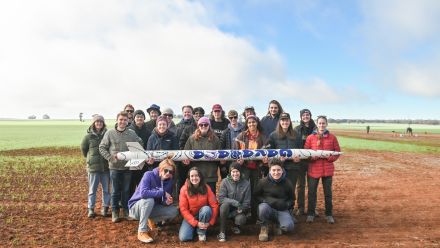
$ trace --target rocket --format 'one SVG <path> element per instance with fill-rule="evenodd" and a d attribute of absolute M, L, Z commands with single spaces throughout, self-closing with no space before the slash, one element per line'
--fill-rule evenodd
<path fill-rule="evenodd" d="M 133 170 L 141 170 L 145 161 L 152 158 L 156 161 L 162 161 L 168 157 L 175 161 L 191 160 L 192 161 L 209 161 L 232 160 L 236 160 L 240 159 L 247 160 L 261 160 L 265 157 L 272 158 L 281 158 L 279 157 L 292 158 L 297 157 L 301 159 L 307 159 L 313 156 L 316 156 L 322 158 L 326 158 L 330 156 L 338 156 L 342 154 L 341 152 L 322 150 L 300 149 L 267 149 L 245 150 L 144 150 L 140 144 L 136 142 L 126 142 L 129 151 L 117 153 L 117 159 L 128 161 L 125 167 L 129 167 Z"/>

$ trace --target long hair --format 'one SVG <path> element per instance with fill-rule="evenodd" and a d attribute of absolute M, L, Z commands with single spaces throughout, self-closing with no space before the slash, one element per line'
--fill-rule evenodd
<path fill-rule="evenodd" d="M 223 109 L 221 112 L 221 118 L 222 122 L 227 121 L 229 120 L 225 117 L 225 112 Z M 215 120 L 215 118 L 213 114 L 213 111 L 211 111 L 209 118 L 211 120 Z"/>
<path fill-rule="evenodd" d="M 205 179 L 201 171 L 196 167 L 191 167 L 188 172 L 186 182 L 187 180 L 187 187 L 188 195 L 191 196 L 198 194 L 204 195 L 207 194 L 207 188 L 206 184 Z M 195 187 L 190 181 L 190 175 L 191 171 L 197 171 L 200 181 L 198 187 Z"/>
<path fill-rule="evenodd" d="M 317 134 L 317 138 L 318 136 L 317 145 L 320 146 L 321 142 L 322 137 L 323 139 L 323 134 L 320 134 L 318 131 Z M 319 119 L 323 119 L 327 122 L 325 123 L 328 123 L 327 117 L 323 115 L 321 115 L 317 117 L 317 124 L 319 120 Z"/>
<path fill-rule="evenodd" d="M 254 119 L 256 121 L 257 125 L 257 130 L 260 134 L 263 133 L 263 128 L 260 121 L 258 117 L 255 116 L 255 118 L 247 118 L 244 125 L 244 129 L 246 132 L 246 134 L 249 134 L 248 129 L 248 123 L 249 119 Z"/>
<path fill-rule="evenodd" d="M 287 129 L 287 132 L 284 132 L 282 127 L 281 124 L 281 118 L 278 122 L 277 126 L 275 130 L 275 131 L 280 139 L 285 139 L 283 138 L 291 139 L 291 140 L 296 138 L 296 133 L 293 128 L 292 123 L 292 122 L 289 118 L 290 123 Z"/>
<path fill-rule="evenodd" d="M 278 112 L 276 116 L 278 116 L 282 113 L 284 112 L 282 107 L 280 103 L 276 100 L 272 100 L 269 102 L 267 115 L 270 115 L 270 111 L 269 109 L 271 104 L 276 104 L 278 107 Z"/>
<path fill-rule="evenodd" d="M 194 132 L 193 136 L 196 141 L 200 140 L 200 139 L 202 136 L 202 134 L 199 128 L 197 128 Z M 208 141 L 212 141 L 214 138 L 215 134 L 212 130 L 210 126 L 209 129 L 207 133 Z"/>

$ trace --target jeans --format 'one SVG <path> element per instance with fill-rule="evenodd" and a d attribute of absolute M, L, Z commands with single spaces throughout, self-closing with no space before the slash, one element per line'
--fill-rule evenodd
<path fill-rule="evenodd" d="M 121 201 L 121 204 L 124 209 L 128 211 L 129 190 L 131 178 L 131 171 L 129 170 L 110 170 L 110 174 L 112 187 L 111 201 L 112 207 L 112 211 L 117 211 L 119 208 L 119 201 Z"/>
<path fill-rule="evenodd" d="M 172 219 L 176 217 L 178 213 L 178 211 L 176 207 L 172 205 L 167 206 L 155 202 L 155 201 L 153 198 L 143 199 L 138 201 L 130 208 L 129 212 L 129 216 L 139 221 L 139 225 L 138 230 L 140 232 L 144 232 L 148 231 L 148 219 L 151 218 L 155 222 Z"/>
<path fill-rule="evenodd" d="M 196 230 L 197 234 L 201 235 L 202 234 L 206 234 L 206 230 L 199 229 L 196 225 L 196 227 L 191 226 L 184 218 L 179 231 L 179 239 L 182 241 L 189 241 L 193 239 L 194 235 L 194 231 Z M 212 211 L 211 207 L 207 206 L 205 206 L 200 209 L 198 213 L 195 217 L 198 221 L 203 223 L 207 223 L 211 220 Z"/>
<path fill-rule="evenodd" d="M 237 225 L 244 225 L 246 222 L 246 217 L 244 213 L 239 214 L 236 212 L 237 208 L 232 206 L 231 203 L 223 203 L 220 207 L 220 219 L 219 217 L 220 223 L 220 232 L 224 232 L 225 234 L 227 220 L 231 218 L 234 219 L 234 224 Z"/>
<path fill-rule="evenodd" d="M 306 163 L 300 165 L 300 169 L 299 174 L 297 180 L 297 184 L 296 188 L 297 192 L 297 205 L 298 209 L 300 209 L 304 210 L 305 208 L 305 191 L 306 179 L 308 164 Z"/>
<path fill-rule="evenodd" d="M 88 175 L 88 182 L 89 186 L 88 197 L 88 208 L 95 208 L 96 198 L 96 194 L 98 187 L 99 183 L 101 183 L 102 191 L 102 207 L 109 207 L 110 203 L 109 183 L 110 177 L 109 172 L 107 171 L 105 172 L 89 172 Z"/>
<path fill-rule="evenodd" d="M 279 224 L 279 226 L 282 231 L 289 232 L 293 231 L 294 227 L 294 222 L 288 210 L 280 211 L 277 210 L 271 207 L 270 206 L 270 205 L 266 203 L 262 203 L 258 205 L 259 221 L 262 225 L 267 225 L 270 223 L 268 222 L 273 222 L 277 224 Z"/>
<path fill-rule="evenodd" d="M 315 215 L 315 211 L 317 198 L 317 190 L 319 182 L 319 178 L 313 178 L 309 176 L 308 177 L 308 213 L 306 213 L 310 216 L 314 216 Z M 322 182 L 324 194 L 325 202 L 325 212 L 326 216 L 332 216 L 332 207 L 333 209 L 332 202 L 332 176 L 328 176 L 330 177 L 322 177 Z"/>

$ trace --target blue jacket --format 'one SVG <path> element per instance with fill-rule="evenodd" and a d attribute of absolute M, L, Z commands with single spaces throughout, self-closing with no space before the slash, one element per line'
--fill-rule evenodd
<path fill-rule="evenodd" d="M 156 168 L 151 171 L 145 172 L 136 190 L 131 198 L 128 203 L 130 209 L 138 201 L 141 199 L 145 199 L 154 198 L 156 203 L 165 204 L 166 200 L 165 196 L 165 192 L 168 192 L 171 196 L 173 188 L 173 180 L 169 179 L 164 181 L 162 181 L 159 175 L 159 168 Z"/>

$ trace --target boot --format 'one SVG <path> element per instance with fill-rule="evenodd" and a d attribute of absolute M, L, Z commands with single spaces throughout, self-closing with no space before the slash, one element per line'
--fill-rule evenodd
<path fill-rule="evenodd" d="M 112 222 L 115 223 L 120 222 L 119 213 L 119 211 L 117 210 L 113 211 L 112 212 Z"/>
<path fill-rule="evenodd" d="M 129 210 L 123 209 L 123 218 L 124 218 L 129 221 L 134 220 L 133 218 L 129 217 Z"/>
<path fill-rule="evenodd" d="M 95 216 L 94 209 L 92 208 L 88 208 L 88 218 L 95 218 L 96 214 Z"/>
<path fill-rule="evenodd" d="M 109 207 L 104 207 L 101 211 L 102 216 L 105 217 L 109 217 Z"/>
<path fill-rule="evenodd" d="M 149 243 L 153 242 L 153 240 L 149 234 L 148 232 L 138 232 L 138 240 L 145 243 Z"/>
<path fill-rule="evenodd" d="M 262 242 L 268 241 L 268 226 L 266 225 L 262 225 L 261 228 L 259 236 L 259 241 L 264 241 Z"/>

